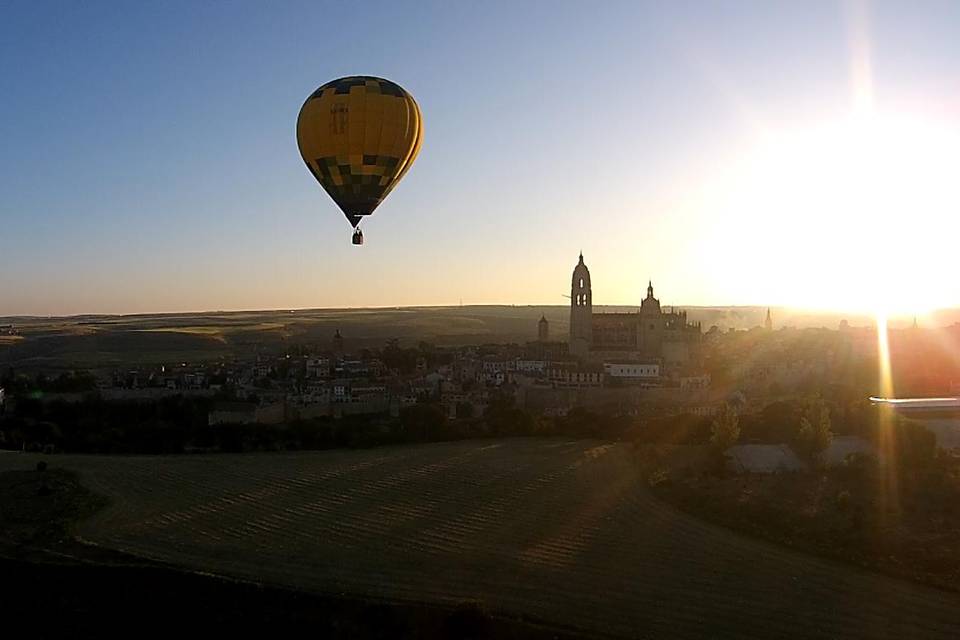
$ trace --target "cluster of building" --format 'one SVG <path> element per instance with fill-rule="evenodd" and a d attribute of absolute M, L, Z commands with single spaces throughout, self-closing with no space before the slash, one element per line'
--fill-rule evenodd
<path fill-rule="evenodd" d="M 665 403 L 679 410 L 704 411 L 711 380 L 700 369 L 701 330 L 699 324 L 689 323 L 685 311 L 663 311 L 649 284 L 646 297 L 635 311 L 624 313 L 594 313 L 590 274 L 581 254 L 572 276 L 569 337 L 551 339 L 550 322 L 542 315 L 537 326 L 537 340 L 522 344 L 440 348 L 419 355 L 413 368 L 407 364 L 402 371 L 385 363 L 387 351 L 363 351 L 367 356 L 351 355 L 339 330 L 334 334 L 329 350 L 307 355 L 273 355 L 203 364 L 179 364 L 113 371 L 99 377 L 100 395 L 106 399 L 148 400 L 170 395 L 205 396 L 217 399 L 208 423 L 274 423 L 325 416 L 386 413 L 397 415 L 403 407 L 420 402 L 438 402 L 450 418 L 481 417 L 493 393 L 512 394 L 518 405 L 543 414 L 562 415 L 574 406 L 614 406 L 620 411 L 636 412 L 643 403 Z"/>
<path fill-rule="evenodd" d="M 722 401 L 710 396 L 710 378 L 701 371 L 701 325 L 688 322 L 685 311 L 662 310 L 651 283 L 637 311 L 624 313 L 594 313 L 590 273 L 581 255 L 572 277 L 569 339 L 552 341 L 549 321 L 543 315 L 537 325 L 537 340 L 520 345 L 449 348 L 437 362 L 419 357 L 415 372 L 402 374 L 375 358 L 362 359 L 346 355 L 343 336 L 337 331 L 330 353 L 298 359 L 294 368 L 286 358 L 287 385 L 279 380 L 269 392 L 256 383 L 268 373 L 262 364 L 239 381 L 255 388 L 247 393 L 258 398 L 259 406 L 227 404 L 211 413 L 211 423 L 264 421 L 366 413 L 398 413 L 403 406 L 425 401 L 438 402 L 450 418 L 482 416 L 493 392 L 512 394 L 518 406 L 549 415 L 562 415 L 575 406 L 613 407 L 618 411 L 634 413 L 653 406 L 666 411 L 712 412 Z M 263 406 L 272 399 L 271 407 L 282 401 L 284 412 Z"/>
<path fill-rule="evenodd" d="M 582 255 L 572 274 L 569 352 L 581 361 L 625 366 L 623 370 L 636 371 L 626 365 L 641 365 L 648 372 L 652 366 L 669 377 L 699 369 L 702 331 L 699 323 L 689 323 L 685 311 L 664 311 L 654 293 L 652 282 L 648 283 L 646 296 L 636 311 L 613 313 L 594 313 L 593 307 L 591 277 Z"/>

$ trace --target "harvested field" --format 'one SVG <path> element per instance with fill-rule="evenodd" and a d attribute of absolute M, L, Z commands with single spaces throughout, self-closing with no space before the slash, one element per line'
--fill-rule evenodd
<path fill-rule="evenodd" d="M 198 569 L 323 592 L 343 592 L 391 599 L 448 603 L 479 599 L 489 608 L 600 633 L 626 637 L 675 638 L 955 638 L 960 630 L 960 596 L 853 569 L 749 539 L 681 514 L 648 494 L 627 446 L 563 440 L 515 439 L 450 443 L 368 450 L 277 454 L 162 457 L 57 456 L 48 458 L 52 464 L 77 470 L 88 487 L 113 499 L 112 505 L 81 525 L 79 535 L 102 545 Z M 33 467 L 36 456 L 0 453 L 0 470 Z"/>

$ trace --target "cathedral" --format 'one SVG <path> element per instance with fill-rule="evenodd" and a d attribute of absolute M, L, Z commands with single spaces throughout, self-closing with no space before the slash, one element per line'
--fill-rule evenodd
<path fill-rule="evenodd" d="M 589 362 L 633 362 L 658 363 L 667 370 L 679 370 L 698 363 L 700 355 L 701 327 L 699 323 L 688 323 L 685 311 L 662 311 L 659 300 L 654 297 L 652 282 L 648 285 L 646 297 L 637 311 L 610 313 L 594 313 L 592 307 L 592 294 L 590 273 L 581 254 L 578 263 L 573 272 L 571 288 L 570 334 L 569 347 L 570 354 Z"/>

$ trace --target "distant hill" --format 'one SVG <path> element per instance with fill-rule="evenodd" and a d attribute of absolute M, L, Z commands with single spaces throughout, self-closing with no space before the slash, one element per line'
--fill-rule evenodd
<path fill-rule="evenodd" d="M 67 367 L 110 367 L 132 362 L 167 362 L 207 360 L 261 351 L 268 352 L 283 351 L 290 345 L 308 345 L 320 349 L 327 348 L 336 329 L 344 336 L 348 350 L 382 346 L 388 339 L 397 338 L 406 343 L 426 341 L 441 345 L 522 342 L 536 339 L 537 323 L 542 314 L 549 320 L 551 337 L 563 341 L 569 330 L 568 306 L 475 305 L 471 306 L 352 309 L 323 309 L 157 314 L 109 316 L 91 315 L 56 318 L 20 317 L 0 318 L 0 365 Z M 715 307 L 675 307 L 687 310 L 689 321 L 702 323 L 704 331 L 712 327 L 744 329 L 762 325 L 767 308 L 758 306 Z M 854 327 L 873 324 L 871 317 L 775 308 L 771 309 L 774 327 L 837 327 L 844 318 Z M 960 310 L 945 310 L 921 319 L 927 326 L 941 326 L 960 321 Z M 630 311 L 637 307 L 619 306 L 596 306 L 595 311 Z M 913 318 L 896 318 L 891 326 L 907 326 Z"/>

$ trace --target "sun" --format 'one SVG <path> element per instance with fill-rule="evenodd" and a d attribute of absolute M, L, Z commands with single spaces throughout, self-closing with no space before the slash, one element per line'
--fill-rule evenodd
<path fill-rule="evenodd" d="M 763 131 L 753 143 L 724 169 L 713 203 L 718 214 L 710 244 L 717 264 L 749 271 L 750 291 L 737 291 L 737 297 L 797 307 L 842 310 L 888 315 L 918 315 L 960 302 L 956 258 L 960 232 L 960 129 L 956 124 L 900 114 L 871 113 L 856 113 L 812 123 Z"/>

